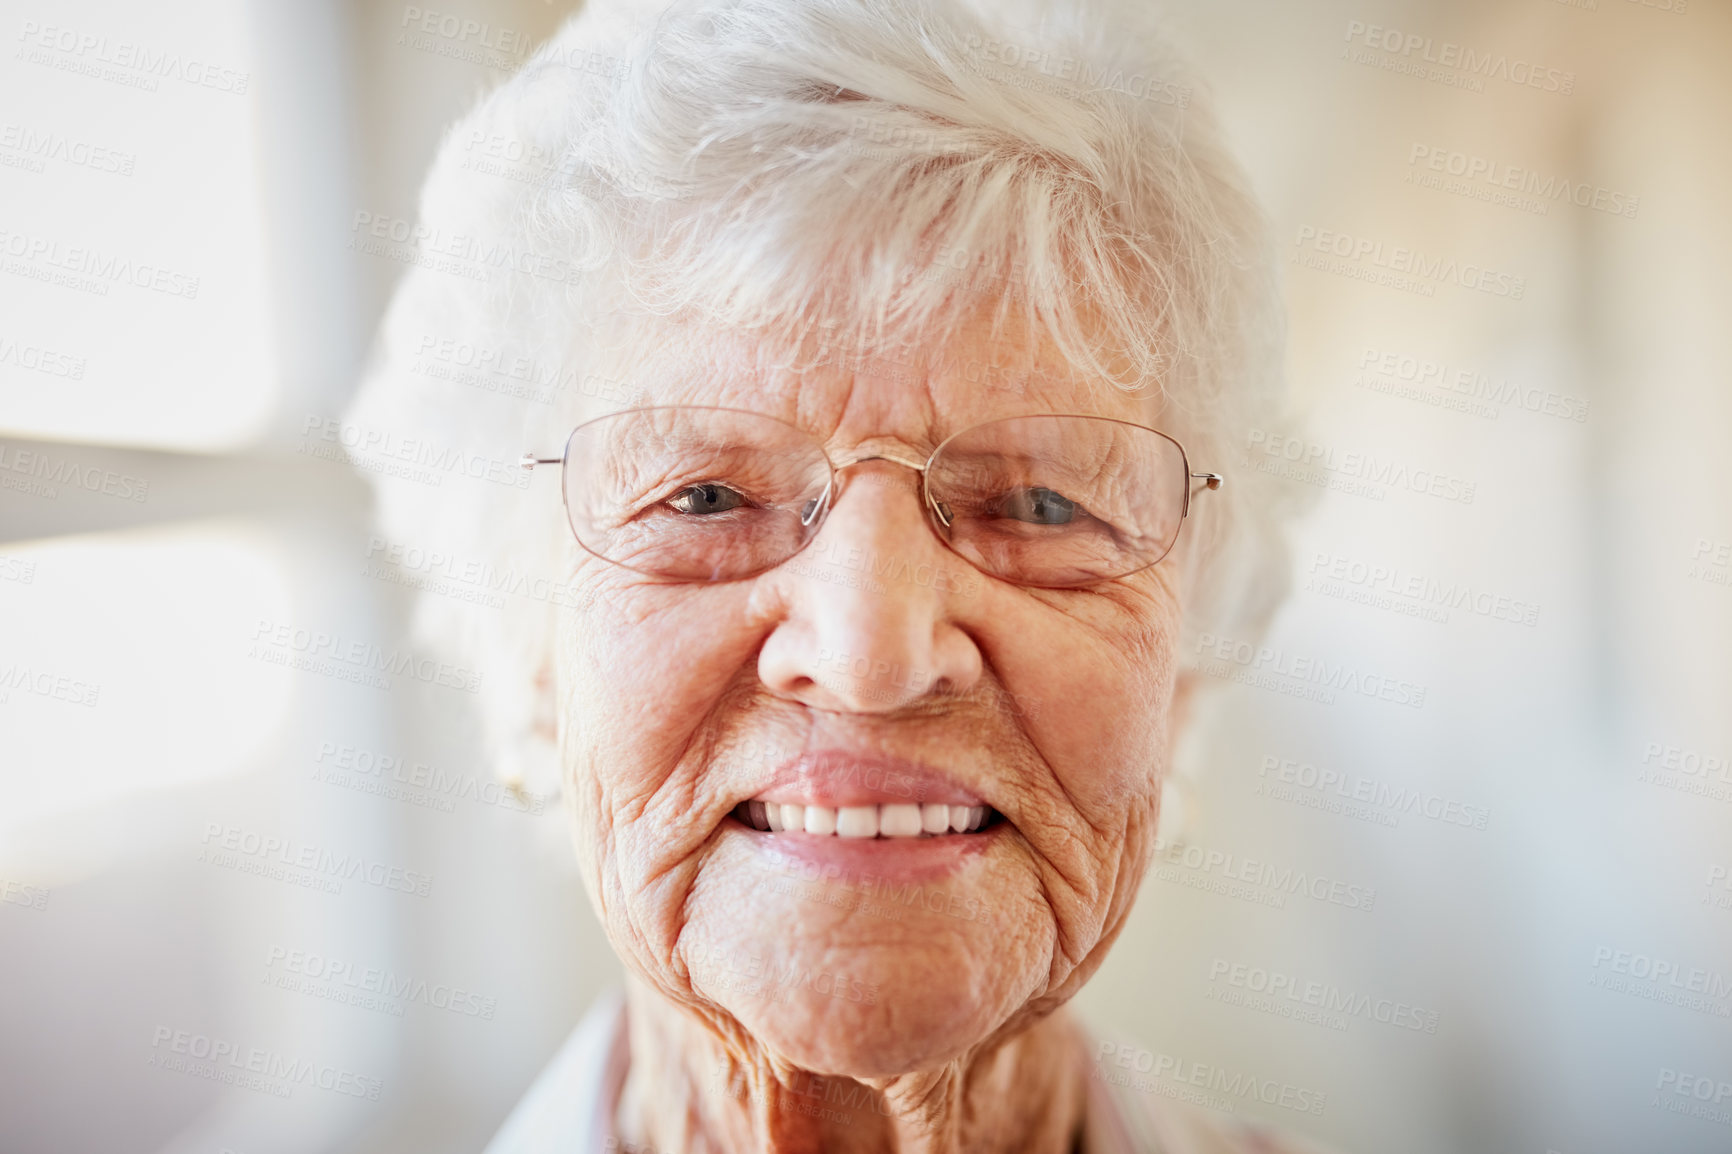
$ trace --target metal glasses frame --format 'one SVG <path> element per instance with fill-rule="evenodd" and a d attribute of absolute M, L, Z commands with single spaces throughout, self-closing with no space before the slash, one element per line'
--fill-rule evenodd
<path fill-rule="evenodd" d="M 1172 549 L 1188 515 L 1192 494 L 1199 489 L 1220 490 L 1226 479 L 1219 473 L 1190 471 L 1188 455 L 1180 442 L 1164 432 L 1129 421 L 1083 413 L 1037 413 L 1012 415 L 978 423 L 953 433 L 932 450 L 924 462 L 886 453 L 859 455 L 838 464 L 820 443 L 817 447 L 829 466 L 830 474 L 823 493 L 813 504 L 811 511 L 801 516 L 801 523 L 809 529 L 827 515 L 839 486 L 840 472 L 857 464 L 881 459 L 913 470 L 920 475 L 922 500 L 930 517 L 949 529 L 953 516 L 931 493 L 928 474 L 935 460 L 952 441 L 983 426 L 1020 417 L 1076 417 L 1125 425 L 1155 434 L 1172 444 L 1179 451 L 1186 478 L 1199 484 L 1185 486 L 1179 529 L 1163 554 L 1137 569 L 1104 580 L 1117 580 L 1160 563 Z M 684 410 L 734 413 L 780 422 L 811 438 L 810 433 L 770 415 L 726 406 L 666 405 L 638 407 L 601 415 L 574 427 L 565 442 L 565 452 L 558 458 L 539 457 L 527 452 L 519 460 L 520 467 L 527 471 L 543 465 L 561 465 L 561 500 L 566 512 L 567 527 L 584 550 L 606 562 L 630 568 L 589 548 L 572 526 L 569 499 L 563 480 L 563 471 L 577 432 L 589 424 L 635 413 L 663 410 Z M 957 552 L 950 542 L 935 530 L 935 534 L 951 553 Z M 755 573 L 736 578 L 740 581 L 759 574 Z M 804 550 L 804 545 L 784 562 Z"/>

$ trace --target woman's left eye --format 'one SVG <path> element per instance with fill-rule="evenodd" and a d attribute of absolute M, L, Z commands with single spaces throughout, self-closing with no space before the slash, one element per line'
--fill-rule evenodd
<path fill-rule="evenodd" d="M 741 494 L 726 486 L 710 483 L 687 486 L 670 498 L 667 503 L 680 513 L 698 515 L 725 512 L 748 505 L 747 499 Z"/>
<path fill-rule="evenodd" d="M 1000 498 L 993 507 L 993 514 L 998 517 L 1014 519 L 1037 524 L 1057 525 L 1070 523 L 1079 510 L 1075 502 L 1048 488 L 1033 487 L 1019 490 Z"/>

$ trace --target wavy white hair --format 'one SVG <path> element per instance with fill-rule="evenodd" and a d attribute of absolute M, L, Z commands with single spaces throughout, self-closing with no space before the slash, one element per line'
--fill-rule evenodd
<path fill-rule="evenodd" d="M 1232 474 L 1191 521 L 1188 630 L 1255 639 L 1285 587 L 1280 490 L 1261 472 L 1224 466 L 1278 401 L 1281 328 L 1274 264 L 1258 209 L 1208 110 L 1204 93 L 1147 12 L 1076 4 L 970 6 L 926 0 L 596 0 L 447 133 L 422 193 L 419 224 L 366 222 L 361 243 L 413 242 L 366 380 L 344 422 L 347 445 L 416 444 L 420 466 L 469 462 L 447 485 L 397 461 L 364 463 L 376 484 L 381 533 L 409 558 L 445 557 L 417 602 L 417 637 L 480 676 L 485 729 L 497 771 L 538 791 L 557 787 L 549 653 L 563 592 L 548 583 L 565 530 L 552 500 L 518 487 L 508 467 L 526 448 L 553 449 L 590 397 L 629 400 L 633 386 L 597 376 L 601 348 L 618 318 L 703 318 L 798 358 L 818 349 L 881 350 L 939 332 L 985 302 L 1043 333 L 1078 370 L 1118 387 L 1158 392 L 1164 428 L 1185 444 L 1196 466 Z"/>

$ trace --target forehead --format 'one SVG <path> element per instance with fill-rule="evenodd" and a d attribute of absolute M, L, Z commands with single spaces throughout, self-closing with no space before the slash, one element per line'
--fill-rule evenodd
<path fill-rule="evenodd" d="M 1078 372 L 1045 337 L 1030 337 L 1019 323 L 994 324 L 983 316 L 919 339 L 867 341 L 810 335 L 795 349 L 786 341 L 768 341 L 751 333 L 686 322 L 635 320 L 616 329 L 601 357 L 608 374 L 625 384 L 617 400 L 589 402 L 579 420 L 623 408 L 674 404 L 723 406 L 765 413 L 805 428 L 838 448 L 877 441 L 896 442 L 925 452 L 958 430 L 995 418 L 1038 413 L 1085 413 L 1154 425 L 1160 409 L 1151 389 L 1136 394 Z"/>

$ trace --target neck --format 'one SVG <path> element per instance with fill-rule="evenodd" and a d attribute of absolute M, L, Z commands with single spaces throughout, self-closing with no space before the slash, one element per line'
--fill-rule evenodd
<path fill-rule="evenodd" d="M 659 1154 L 671 1151 L 761 1151 L 767 1154 L 865 1154 L 884 1151 L 912 1154 L 1025 1151 L 1034 1154 L 1071 1154 L 1081 1128 L 1087 1091 L 1087 1049 L 1079 1033 L 1060 1010 L 989 1050 L 976 1051 L 937 1068 L 884 1079 L 857 1080 L 843 1076 L 818 1076 L 775 1058 L 729 1020 L 700 1017 L 628 977 L 627 998 L 631 1061 L 614 1122 L 626 1151 Z"/>

